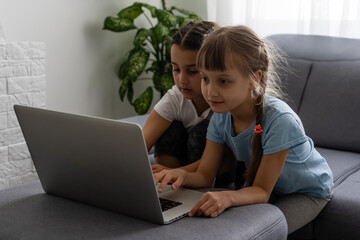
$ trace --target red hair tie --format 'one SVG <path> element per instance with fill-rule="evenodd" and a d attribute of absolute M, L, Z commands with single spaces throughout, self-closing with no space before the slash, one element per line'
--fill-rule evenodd
<path fill-rule="evenodd" d="M 262 131 L 261 125 L 259 124 L 257 125 L 255 125 L 254 133 L 255 132 L 257 134 L 261 133 Z"/>

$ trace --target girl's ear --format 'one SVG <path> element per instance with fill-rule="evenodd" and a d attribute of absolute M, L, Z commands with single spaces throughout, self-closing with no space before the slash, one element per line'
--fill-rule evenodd
<path fill-rule="evenodd" d="M 256 82 L 254 83 L 255 82 L 250 82 L 250 90 L 254 90 L 256 89 L 256 85 L 257 87 L 260 83 L 262 76 L 262 72 L 263 71 L 259 70 L 257 71 L 253 74 L 254 78 L 252 79 Z"/>
<path fill-rule="evenodd" d="M 256 79 L 258 84 L 260 83 L 262 76 L 262 72 L 263 71 L 259 70 L 255 72 L 254 75 Z"/>

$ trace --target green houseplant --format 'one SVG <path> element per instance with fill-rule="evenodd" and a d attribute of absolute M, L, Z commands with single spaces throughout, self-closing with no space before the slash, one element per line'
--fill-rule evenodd
<path fill-rule="evenodd" d="M 145 3 L 136 2 L 132 5 L 121 10 L 116 17 L 109 16 L 105 19 L 103 29 L 115 32 L 123 32 L 137 29 L 133 43 L 133 47 L 129 52 L 127 59 L 120 65 L 118 77 L 123 81 L 119 89 L 119 95 L 122 102 L 125 96 L 138 114 L 144 114 L 148 112 L 153 99 L 153 88 L 159 92 L 161 97 L 172 87 L 174 83 L 172 75 L 172 71 L 170 55 L 171 43 L 170 39 L 176 31 L 191 20 L 200 19 L 196 14 L 191 11 L 175 7 L 174 6 L 169 9 L 166 8 L 165 0 L 162 0 L 162 10 Z M 134 96 L 133 83 L 137 81 L 139 77 L 144 71 L 153 73 L 152 78 L 153 86 L 146 87 L 148 88 L 133 101 Z M 149 23 L 149 28 L 135 26 L 134 20 L 142 15 Z M 157 20 L 155 24 L 151 21 L 148 12 L 153 19 Z"/>

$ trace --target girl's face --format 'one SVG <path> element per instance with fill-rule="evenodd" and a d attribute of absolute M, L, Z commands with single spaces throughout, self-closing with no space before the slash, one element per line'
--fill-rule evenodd
<path fill-rule="evenodd" d="M 226 71 L 211 71 L 204 69 L 200 69 L 202 77 L 202 93 L 205 99 L 208 103 L 213 111 L 218 113 L 222 113 L 229 112 L 233 114 L 238 114 L 243 112 L 247 112 L 247 110 L 254 106 L 251 95 L 251 91 L 254 87 L 251 80 L 249 76 L 245 76 L 236 68 L 232 67 L 234 64 L 226 64 Z"/>
<path fill-rule="evenodd" d="M 193 100 L 200 98 L 202 98 L 201 87 L 201 76 L 199 71 L 196 65 L 196 56 L 198 51 L 188 50 L 181 48 L 178 44 L 173 44 L 171 48 L 171 62 L 173 69 L 173 75 L 175 83 L 178 88 L 185 98 Z"/>

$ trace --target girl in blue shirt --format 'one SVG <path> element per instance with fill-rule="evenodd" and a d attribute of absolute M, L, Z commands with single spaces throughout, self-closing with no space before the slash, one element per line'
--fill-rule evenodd
<path fill-rule="evenodd" d="M 161 192 L 167 183 L 172 183 L 172 188 L 176 190 L 180 185 L 203 188 L 211 186 L 221 161 L 221 157 L 226 145 L 232 150 L 237 160 L 245 162 L 247 168 L 244 174 L 246 181 L 245 186 L 238 190 L 214 192 L 207 192 L 190 211 L 188 216 L 200 215 L 210 217 L 216 217 L 228 207 L 269 202 L 270 195 L 273 203 L 281 209 L 287 220 L 289 234 L 305 225 L 316 217 L 326 204 L 330 198 L 333 186 L 333 178 L 332 173 L 325 159 L 317 152 L 311 139 L 307 137 L 300 119 L 287 104 L 277 98 L 279 93 L 273 68 L 275 63 L 270 52 L 273 48 L 262 40 L 250 29 L 244 26 L 234 26 L 221 28 L 211 33 L 204 42 L 197 56 L 197 64 L 202 76 L 202 94 L 214 112 L 208 128 L 206 147 L 196 172 L 190 172 L 180 169 L 164 170 L 154 175 L 156 183 L 160 183 L 159 191 Z"/>

